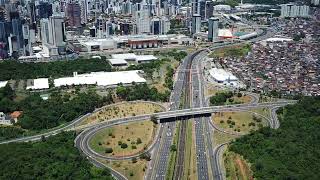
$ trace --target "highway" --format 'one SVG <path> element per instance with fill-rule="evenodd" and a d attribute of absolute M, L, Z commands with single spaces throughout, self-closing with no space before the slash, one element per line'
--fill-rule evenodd
<path fill-rule="evenodd" d="M 173 109 L 177 109 L 179 105 L 179 99 L 182 91 L 184 79 L 185 77 L 185 73 L 178 73 L 182 70 L 185 70 L 187 66 L 191 59 L 192 54 L 191 54 L 184 59 L 178 69 L 176 74 L 175 85 L 174 89 L 171 94 L 170 102 L 172 102 L 171 108 Z M 67 125 L 53 129 L 45 133 L 42 133 L 37 135 L 19 138 L 0 142 L 0 144 L 2 144 L 14 142 L 22 142 L 35 141 L 40 140 L 42 136 L 49 137 L 47 136 L 55 135 L 63 131 L 67 130 L 72 129 L 79 123 L 84 119 L 80 117 L 68 123 Z M 263 33 L 259 34 L 258 37 L 248 40 L 245 42 L 230 42 L 219 44 L 216 45 L 212 47 L 210 47 L 210 50 L 212 50 L 230 46 L 238 45 L 243 44 L 249 42 L 255 42 L 266 39 L 272 36 L 273 36 L 273 29 L 268 29 L 268 31 L 264 30 Z M 91 114 L 90 112 L 89 114 L 83 116 L 87 116 Z"/>
<path fill-rule="evenodd" d="M 208 124 L 208 120 L 210 120 L 210 118 L 206 117 L 196 117 L 195 119 L 194 117 L 195 137 L 196 159 L 197 172 L 198 180 L 205 180 L 209 179 L 208 162 L 208 160 L 210 155 L 206 153 L 209 151 L 207 151 L 210 147 L 208 143 L 206 143 L 206 139 L 208 140 L 205 129 L 207 129 Z M 206 55 L 203 53 L 199 54 L 195 59 L 192 65 L 192 69 L 194 70 L 192 74 L 192 107 L 196 108 L 200 108 L 204 106 L 206 103 L 205 104 L 204 92 L 202 82 L 203 82 L 202 73 L 201 67 L 199 67 L 201 63 L 202 58 Z"/>
<path fill-rule="evenodd" d="M 174 88 L 170 97 L 170 111 L 157 113 L 154 114 L 157 117 L 164 123 L 160 126 L 159 135 L 152 145 L 152 147 L 147 150 L 153 152 L 152 160 L 149 162 L 148 169 L 146 173 L 145 179 L 157 179 L 161 180 L 165 179 L 166 172 L 168 167 L 168 163 L 170 148 L 173 138 L 174 131 L 176 127 L 176 122 L 164 122 L 169 119 L 179 120 L 182 117 L 192 117 L 196 115 L 207 115 L 215 112 L 236 111 L 247 111 L 254 108 L 260 108 L 264 107 L 268 108 L 272 108 L 273 120 L 270 124 L 273 128 L 279 128 L 279 123 L 275 115 L 276 108 L 295 103 L 295 101 L 287 101 L 267 103 L 246 104 L 222 106 L 202 107 L 203 106 L 207 106 L 203 93 L 203 87 L 201 83 L 204 82 L 201 76 L 195 75 L 192 72 L 192 108 L 188 109 L 178 110 L 180 103 L 181 95 L 186 83 L 186 73 L 179 73 L 188 69 L 188 66 L 192 61 L 203 49 L 188 56 L 183 60 L 176 73 Z M 211 171 L 215 173 L 212 175 L 220 174 L 218 168 L 213 164 L 216 164 L 217 158 L 215 154 L 220 154 L 213 151 L 209 125 L 210 118 L 206 117 L 195 117 L 196 139 L 197 165 L 198 179 L 208 179 L 208 167 L 211 167 Z M 93 125 L 81 132 L 75 140 L 75 146 L 85 154 L 92 163 L 99 167 L 104 167 L 106 166 L 96 159 L 102 158 L 87 145 L 90 139 L 98 130 L 115 125 L 139 121 L 148 120 L 153 114 L 146 114 L 148 115 L 143 115 L 126 118 L 122 118 L 110 120 Z M 75 129 L 74 128 L 84 119 L 81 117 L 76 119 L 65 126 L 53 130 L 48 132 L 33 136 L 26 137 L 0 142 L 0 144 L 15 142 L 23 142 L 40 140 L 42 136 L 49 137 L 47 136 L 55 135 L 63 131 Z M 245 42 L 233 43 L 226 43 L 210 48 L 210 50 L 251 42 L 259 41 L 270 37 L 272 33 L 263 31 L 265 32 L 258 37 Z M 112 169 L 111 170 L 113 176 L 120 180 L 125 180 L 126 178 L 118 172 Z M 201 72 L 196 63 L 191 69 L 199 69 L 196 71 Z"/>
<path fill-rule="evenodd" d="M 159 142 L 153 153 L 152 161 L 149 163 L 149 167 L 145 179 L 149 180 L 150 179 L 157 179 L 161 180 L 165 179 L 165 177 L 168 167 L 168 162 L 170 151 L 170 147 L 172 143 L 174 131 L 176 127 L 174 122 L 165 123 L 162 127 L 166 128 L 164 129 Z M 180 104 L 180 98 L 186 84 L 186 75 L 187 73 L 182 71 L 183 70 L 187 69 L 193 58 L 194 54 L 190 54 L 182 62 L 178 68 L 175 79 L 174 88 L 171 94 L 170 99 L 170 111 L 167 112 L 173 111 L 178 109 Z M 179 72 L 184 72 L 180 74 Z"/>
<path fill-rule="evenodd" d="M 184 169 L 185 153 L 187 134 L 187 128 L 188 120 L 190 119 L 184 119 L 179 125 L 178 129 L 175 131 L 178 131 L 177 144 L 177 148 L 175 165 L 174 170 L 173 179 L 178 180 L 182 178 L 185 172 Z M 183 106 L 183 108 L 190 108 L 191 84 L 192 78 L 191 80 L 191 75 L 192 71 L 191 66 L 194 59 L 194 58 L 198 52 L 193 54 L 190 61 L 189 61 L 185 71 L 183 72 L 185 73 L 184 88 L 183 94 L 180 101 L 181 101 L 180 106 Z"/>

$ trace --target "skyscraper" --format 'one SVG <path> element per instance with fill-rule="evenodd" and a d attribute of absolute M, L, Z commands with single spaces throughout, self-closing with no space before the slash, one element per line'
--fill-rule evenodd
<path fill-rule="evenodd" d="M 161 22 L 159 18 L 153 18 L 151 22 L 151 33 L 155 35 L 156 35 L 160 34 L 161 28 Z"/>
<path fill-rule="evenodd" d="M 318 6 L 320 4 L 320 0 L 311 0 L 311 4 L 316 5 L 314 6 Z"/>
<path fill-rule="evenodd" d="M 302 6 L 291 4 L 282 4 L 281 7 L 281 17 L 308 17 L 309 15 L 309 6 L 305 5 L 300 5 Z"/>
<path fill-rule="evenodd" d="M 150 21 L 149 12 L 147 8 L 145 7 L 143 7 L 142 10 L 138 11 L 135 12 L 135 16 L 137 28 L 137 33 L 140 34 L 146 33 L 150 33 Z"/>
<path fill-rule="evenodd" d="M 219 20 L 218 18 L 212 17 L 213 18 L 209 18 L 208 25 L 208 41 L 213 42 L 211 41 L 215 40 L 218 36 L 219 27 L 218 29 Z"/>
<path fill-rule="evenodd" d="M 81 9 L 79 4 L 74 2 L 71 2 L 67 4 L 66 13 L 66 14 L 68 21 L 67 21 L 69 26 L 75 28 L 81 27 Z"/>
<path fill-rule="evenodd" d="M 194 14 L 192 18 L 192 27 L 191 32 L 192 34 L 200 32 L 201 28 L 201 16 L 198 14 Z"/>
<path fill-rule="evenodd" d="M 81 0 L 80 3 L 81 19 L 81 24 L 85 24 L 87 23 L 88 15 L 88 0 Z"/>
<path fill-rule="evenodd" d="M 11 24 L 12 22 L 12 35 L 16 37 L 17 39 L 18 48 L 23 48 L 23 39 L 22 24 L 20 19 L 12 19 Z"/>
<path fill-rule="evenodd" d="M 65 52 L 65 28 L 64 19 L 63 17 L 58 15 L 54 15 L 48 19 L 41 19 L 40 23 L 41 31 L 41 36 L 42 44 L 46 52 L 50 55 L 56 55 L 61 54 Z"/>
<path fill-rule="evenodd" d="M 30 37 L 30 31 L 29 26 L 28 24 L 24 24 L 22 27 L 24 44 L 23 43 L 24 47 L 24 55 L 30 56 L 31 54 L 32 56 L 32 49 Z"/>
<path fill-rule="evenodd" d="M 170 29 L 170 21 L 167 17 L 163 16 L 161 19 L 161 23 L 160 34 L 167 34 L 167 33 Z"/>
<path fill-rule="evenodd" d="M 36 6 L 37 10 L 36 13 L 37 11 L 37 18 L 39 19 L 46 18 L 50 18 L 48 17 L 52 16 L 52 5 L 46 2 L 40 2 L 40 4 Z"/>

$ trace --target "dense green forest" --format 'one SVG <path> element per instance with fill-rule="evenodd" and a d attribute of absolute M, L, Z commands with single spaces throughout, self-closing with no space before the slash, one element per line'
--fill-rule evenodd
<path fill-rule="evenodd" d="M 228 92 L 220 92 L 216 93 L 213 97 L 212 95 L 209 100 L 210 100 L 210 104 L 215 106 L 229 104 L 239 104 L 242 102 L 235 101 L 233 97 L 236 96 L 240 98 L 241 96 L 242 98 L 242 93 L 236 93 L 236 94 L 231 91 L 226 91 Z"/>
<path fill-rule="evenodd" d="M 42 62 L 44 63 L 19 63 L 21 62 L 11 60 L 0 62 L 0 80 L 21 79 L 32 79 L 42 77 L 54 77 L 71 76 L 73 72 L 84 73 L 88 72 L 101 71 L 111 71 L 111 67 L 109 63 L 103 58 L 101 59 L 82 59 L 66 61 Z"/>
<path fill-rule="evenodd" d="M 18 123 L 22 128 L 32 130 L 39 130 L 52 128 L 57 126 L 63 123 L 71 121 L 79 116 L 93 111 L 96 107 L 100 107 L 106 102 L 110 103 L 107 98 L 102 98 L 94 92 L 82 93 L 79 92 L 75 94 L 65 94 L 58 92 L 52 92 L 48 100 L 43 100 L 38 93 L 31 94 L 24 99 L 18 102 L 14 101 L 15 95 L 11 88 L 8 85 L 3 88 L 0 88 L 0 112 L 8 113 L 17 110 L 23 111 L 23 116 L 19 119 Z"/>
<path fill-rule="evenodd" d="M 174 70 L 171 66 L 167 66 L 167 71 L 165 79 L 165 86 L 171 90 L 173 90 L 173 86 L 174 84 L 173 80 Z"/>
<path fill-rule="evenodd" d="M 85 180 L 90 179 L 113 180 L 108 169 L 99 169 L 90 164 L 79 152 L 74 146 L 74 136 L 72 131 L 68 133 L 62 133 L 58 135 L 44 139 L 40 142 L 30 143 L 13 143 L 0 145 L 0 179 L 10 180 L 37 179 L 41 180 L 46 179 L 68 179 Z"/>
<path fill-rule="evenodd" d="M 296 104 L 288 106 L 278 112 L 280 119 L 280 128 L 276 130 L 266 127 L 259 130 L 248 135 L 241 137 L 231 144 L 230 150 L 240 154 L 252 164 L 252 169 L 254 172 L 254 178 L 259 179 L 285 179 L 289 180 L 308 179 L 319 179 L 320 175 L 320 130 L 320 97 L 305 97 Z"/>
<path fill-rule="evenodd" d="M 51 94 L 49 100 L 44 100 L 37 94 L 33 94 L 28 97 L 19 103 L 20 107 L 19 107 L 24 113 L 21 119 L 19 120 L 18 125 L 21 125 L 22 128 L 36 130 L 49 129 L 57 126 L 63 123 L 71 121 L 76 118 L 87 113 L 92 112 L 95 108 L 103 106 L 103 100 L 100 96 L 93 92 L 85 93 L 78 93 L 75 97 L 71 98 L 68 94 L 64 95 L 55 92 Z"/>
<path fill-rule="evenodd" d="M 170 94 L 170 92 L 168 91 L 164 93 L 160 93 L 155 87 L 150 88 L 147 84 L 143 83 L 144 84 L 134 84 L 134 85 L 129 87 L 129 86 L 126 87 L 121 85 L 117 87 L 116 92 L 117 96 L 124 100 L 128 101 L 141 100 L 160 101 L 168 101 Z"/>
<path fill-rule="evenodd" d="M 27 131 L 19 127 L 13 126 L 0 126 L 0 141 L 5 141 L 3 140 L 11 139 L 23 136 L 23 134 Z"/>

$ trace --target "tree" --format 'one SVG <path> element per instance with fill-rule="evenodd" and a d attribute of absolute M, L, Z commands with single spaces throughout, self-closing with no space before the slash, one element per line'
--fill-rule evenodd
<path fill-rule="evenodd" d="M 128 146 L 126 143 L 122 143 L 121 146 L 122 149 L 126 149 Z"/>
<path fill-rule="evenodd" d="M 43 134 L 41 137 L 41 142 L 45 142 L 46 140 L 46 138 Z"/>
<path fill-rule="evenodd" d="M 142 142 L 141 138 L 137 138 L 137 140 L 136 144 L 141 144 Z"/>
<path fill-rule="evenodd" d="M 15 80 L 24 79 L 33 79 L 41 77 L 50 77 L 54 78 L 66 76 L 71 76 L 74 71 L 81 73 L 101 71 L 111 71 L 112 69 L 111 65 L 103 58 L 101 59 L 79 59 L 71 61 L 59 61 L 40 63 L 22 63 L 17 61 L 7 60 L 0 63 L 0 80 L 17 79 Z"/>
<path fill-rule="evenodd" d="M 174 144 L 170 146 L 170 150 L 172 151 L 176 151 L 177 149 L 176 145 Z"/>
<path fill-rule="evenodd" d="M 7 99 L 13 100 L 15 97 L 15 93 L 12 89 L 9 84 L 6 84 L 6 86 L 4 86 L 2 92 L 4 97 L 9 98 Z"/>
<path fill-rule="evenodd" d="M 108 154 L 113 152 L 113 149 L 111 148 L 106 148 L 105 151 L 105 153 L 109 153 Z"/>
<path fill-rule="evenodd" d="M 137 162 L 137 158 L 135 157 L 132 158 L 132 163 L 136 163 Z"/>
<path fill-rule="evenodd" d="M 74 139 L 73 132 L 64 132 L 54 136 L 48 137 L 46 141 L 13 143 L 0 145 L 0 179 L 66 179 L 67 176 L 73 179 L 98 179 L 113 180 L 109 170 L 95 167 L 83 156 L 80 153 L 74 146 Z M 19 168 L 19 172 L 15 171 Z"/>
<path fill-rule="evenodd" d="M 151 159 L 151 154 L 148 152 L 146 152 L 140 155 L 140 159 L 144 159 L 148 161 L 152 160 Z"/>

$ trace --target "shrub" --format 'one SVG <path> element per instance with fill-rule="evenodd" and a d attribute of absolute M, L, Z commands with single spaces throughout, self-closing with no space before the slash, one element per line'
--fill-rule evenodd
<path fill-rule="evenodd" d="M 176 151 L 177 149 L 176 145 L 174 144 L 170 146 L 170 150 L 172 151 Z"/>
<path fill-rule="evenodd" d="M 140 144 L 142 143 L 142 142 L 141 138 L 137 138 L 137 142 L 135 143 Z"/>
<path fill-rule="evenodd" d="M 111 148 L 106 148 L 105 151 L 105 153 L 112 153 L 113 151 L 113 149 Z"/>
<path fill-rule="evenodd" d="M 129 146 L 125 143 L 122 143 L 121 146 L 122 149 L 124 149 L 128 147 Z"/>

